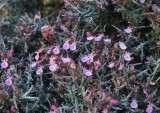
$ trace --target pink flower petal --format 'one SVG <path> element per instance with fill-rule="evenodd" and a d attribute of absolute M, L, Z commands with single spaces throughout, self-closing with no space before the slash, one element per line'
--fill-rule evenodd
<path fill-rule="evenodd" d="M 67 57 L 68 58 L 64 58 L 63 56 L 62 60 L 64 64 L 65 62 L 65 64 L 71 61 L 71 59 Z"/>
<path fill-rule="evenodd" d="M 125 50 L 127 48 L 125 44 L 126 43 L 120 42 L 119 41 L 119 45 L 122 50 Z"/>
<path fill-rule="evenodd" d="M 97 53 L 93 52 L 92 53 L 88 55 L 88 59 L 89 58 L 88 60 L 91 64 L 93 61 L 93 59 L 96 54 Z"/>
<path fill-rule="evenodd" d="M 111 43 L 111 39 L 107 39 L 109 38 L 105 39 L 104 38 L 104 42 L 109 43 Z"/>
<path fill-rule="evenodd" d="M 114 63 L 112 62 L 110 62 L 108 66 L 109 68 L 113 68 L 114 67 Z"/>
<path fill-rule="evenodd" d="M 12 112 L 15 112 L 16 110 L 16 106 L 14 104 L 11 108 Z"/>
<path fill-rule="evenodd" d="M 89 57 L 87 56 L 83 56 L 82 58 L 81 56 L 81 61 L 84 63 L 88 61 L 89 59 Z"/>
<path fill-rule="evenodd" d="M 149 104 L 147 108 L 146 107 L 146 112 L 148 113 L 152 113 L 153 109 L 152 104 Z"/>
<path fill-rule="evenodd" d="M 150 83 L 150 85 L 154 85 L 153 86 L 157 83 L 155 81 L 151 80 Z"/>
<path fill-rule="evenodd" d="M 146 98 L 151 98 L 151 96 L 148 92 L 146 95 Z"/>
<path fill-rule="evenodd" d="M 76 69 L 76 64 L 75 63 L 71 63 L 70 66 L 72 69 Z"/>
<path fill-rule="evenodd" d="M 2 64 L 1 62 L 1 67 L 3 68 L 7 68 L 8 66 L 8 64 L 6 60 L 3 60 Z"/>
<path fill-rule="evenodd" d="M 33 69 L 36 65 L 36 62 L 35 62 L 31 64 L 31 66 Z"/>
<path fill-rule="evenodd" d="M 130 61 L 131 60 L 130 53 L 128 52 L 126 52 L 124 56 L 124 58 L 126 61 Z"/>
<path fill-rule="evenodd" d="M 137 100 L 132 100 L 132 103 L 130 104 L 131 108 L 132 108 L 136 109 L 138 106 L 137 102 L 135 101 Z"/>
<path fill-rule="evenodd" d="M 54 111 L 58 111 L 58 109 L 55 105 L 51 105 L 51 107 Z"/>
<path fill-rule="evenodd" d="M 118 104 L 118 101 L 115 99 L 111 99 L 111 103 L 114 104 Z"/>
<path fill-rule="evenodd" d="M 152 10 L 154 10 L 156 8 L 155 5 L 152 5 Z"/>
<path fill-rule="evenodd" d="M 108 109 L 106 108 L 104 108 L 102 112 L 103 113 L 108 113 Z"/>
<path fill-rule="evenodd" d="M 55 56 L 51 56 L 53 57 L 50 57 L 49 65 L 52 65 L 56 63 L 55 61 L 56 57 Z"/>
<path fill-rule="evenodd" d="M 47 54 L 50 54 L 51 53 L 51 49 L 50 48 L 47 52 Z"/>
<path fill-rule="evenodd" d="M 10 77 L 7 77 L 9 78 L 5 80 L 5 84 L 9 86 L 12 85 L 12 81 Z"/>
<path fill-rule="evenodd" d="M 88 76 L 92 76 L 92 71 L 85 69 L 84 72 L 85 70 L 85 75 Z"/>
<path fill-rule="evenodd" d="M 40 67 L 36 72 L 37 75 L 39 75 L 43 74 L 43 69 Z"/>
<path fill-rule="evenodd" d="M 61 30 L 65 31 L 66 29 L 65 25 L 63 24 L 60 25 Z"/>
<path fill-rule="evenodd" d="M 105 99 L 106 98 L 106 94 L 103 90 L 102 92 L 101 96 L 102 94 L 102 99 Z"/>
<path fill-rule="evenodd" d="M 53 52 L 53 53 L 57 55 L 57 54 L 61 53 L 60 52 L 58 47 L 56 47 L 52 50 Z"/>
<path fill-rule="evenodd" d="M 13 50 L 10 50 L 9 54 L 10 58 L 13 54 Z"/>
<path fill-rule="evenodd" d="M 146 1 L 144 0 L 140 0 L 141 3 L 144 3 Z"/>
<path fill-rule="evenodd" d="M 101 62 L 98 60 L 93 62 L 99 67 L 101 66 Z"/>
<path fill-rule="evenodd" d="M 72 51 L 76 50 L 76 42 L 73 42 L 70 46 L 70 48 Z"/>
<path fill-rule="evenodd" d="M 90 101 L 91 99 L 91 93 L 89 93 L 86 98 L 87 101 Z"/>
<path fill-rule="evenodd" d="M 38 51 L 35 57 L 36 60 L 40 59 L 39 58 L 39 53 Z"/>
<path fill-rule="evenodd" d="M 95 38 L 93 36 L 89 36 L 88 38 L 87 36 L 87 40 L 91 40 Z"/>
<path fill-rule="evenodd" d="M 57 70 L 58 69 L 58 65 L 57 64 L 53 64 L 55 65 L 49 66 L 49 70 L 53 72 Z"/>
<path fill-rule="evenodd" d="M 93 39 L 96 41 L 100 41 L 103 36 L 104 38 L 104 34 L 102 32 L 100 35 Z"/>
<path fill-rule="evenodd" d="M 63 49 L 68 50 L 70 47 L 69 43 L 67 42 L 66 41 L 63 45 Z"/>
<path fill-rule="evenodd" d="M 128 28 L 124 30 L 127 34 L 131 33 L 132 32 L 132 28 L 130 27 L 128 27 Z"/>
<path fill-rule="evenodd" d="M 120 72 L 123 68 L 123 66 L 120 66 L 118 69 Z"/>
<path fill-rule="evenodd" d="M 86 32 L 86 36 L 89 37 L 91 36 L 90 32 Z"/>

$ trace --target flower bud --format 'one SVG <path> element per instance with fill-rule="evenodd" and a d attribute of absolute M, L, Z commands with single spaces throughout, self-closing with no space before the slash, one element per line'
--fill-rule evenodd
<path fill-rule="evenodd" d="M 13 53 L 13 50 L 10 50 L 9 55 L 9 57 L 12 57 Z"/>

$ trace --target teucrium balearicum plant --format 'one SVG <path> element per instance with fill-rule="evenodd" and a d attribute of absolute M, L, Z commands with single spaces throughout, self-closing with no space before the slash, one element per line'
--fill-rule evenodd
<path fill-rule="evenodd" d="M 158 2 L 150 0 L 69 0 L 65 0 L 65 6 L 55 18 L 50 15 L 44 17 L 41 15 L 41 11 L 20 14 L 11 14 L 7 5 L 10 5 L 12 9 L 16 3 L 13 1 L 0 3 L 0 10 L 6 11 L 11 15 L 8 17 L 0 18 L 1 25 L 0 44 L 0 51 L 1 55 L 0 60 L 1 65 L 0 73 L 1 77 L 0 88 L 0 112 L 34 113 L 37 112 L 46 113 L 44 112 L 53 113 L 100 113 L 117 113 L 121 112 L 128 113 L 141 112 L 156 113 L 160 110 L 159 89 L 159 74 L 160 70 L 159 49 L 160 45 L 159 34 L 159 6 Z M 18 18 L 17 21 L 13 19 Z"/>

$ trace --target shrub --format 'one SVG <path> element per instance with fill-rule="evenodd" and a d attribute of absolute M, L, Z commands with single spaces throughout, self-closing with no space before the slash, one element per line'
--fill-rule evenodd
<path fill-rule="evenodd" d="M 7 35 L 8 32 L 4 31 L 0 38 L 1 64 L 1 82 L 0 86 L 1 96 L 1 110 L 4 112 L 10 111 L 15 112 L 47 112 L 51 113 L 74 112 L 90 112 L 88 113 L 97 112 L 109 113 L 118 112 L 138 112 L 136 113 L 145 112 L 149 113 L 160 111 L 159 92 L 159 39 L 159 18 L 157 15 L 159 11 L 159 7 L 155 1 L 147 0 L 114 0 L 110 1 L 104 0 L 65 0 L 65 8 L 62 9 L 56 19 L 41 17 L 40 11 L 34 15 L 36 16 L 30 16 L 26 14 L 22 15 L 18 20 L 15 25 L 10 27 L 12 34 Z M 8 23 L 5 27 L 9 27 Z M 6 22 L 2 21 L 3 25 Z"/>

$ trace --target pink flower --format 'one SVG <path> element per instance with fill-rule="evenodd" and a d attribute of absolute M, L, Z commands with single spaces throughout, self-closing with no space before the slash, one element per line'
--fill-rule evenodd
<path fill-rule="evenodd" d="M 66 29 L 65 25 L 63 24 L 60 25 L 61 30 L 65 31 Z"/>
<path fill-rule="evenodd" d="M 106 98 L 106 94 L 103 90 L 102 92 L 101 96 L 102 94 L 102 99 L 105 99 Z"/>
<path fill-rule="evenodd" d="M 12 64 L 10 67 L 10 71 L 11 69 L 13 71 L 15 68 L 14 64 L 13 66 Z"/>
<path fill-rule="evenodd" d="M 70 39 L 67 39 L 63 45 L 63 49 L 68 50 L 70 47 L 69 43 Z"/>
<path fill-rule="evenodd" d="M 98 34 L 100 35 L 93 39 L 96 41 L 100 41 L 103 36 L 104 38 L 104 34 L 102 33 L 100 34 Z"/>
<path fill-rule="evenodd" d="M 153 109 L 152 104 L 149 104 L 147 108 L 146 107 L 146 112 L 148 113 L 152 113 Z"/>
<path fill-rule="evenodd" d="M 31 64 L 31 66 L 33 69 L 36 65 L 36 62 L 35 62 Z"/>
<path fill-rule="evenodd" d="M 56 55 L 60 53 L 59 47 L 57 46 L 52 50 L 55 55 L 56 53 Z"/>
<path fill-rule="evenodd" d="M 96 54 L 97 53 L 93 52 L 89 54 L 88 57 L 89 58 L 88 60 L 91 64 L 93 61 L 93 59 Z"/>
<path fill-rule="evenodd" d="M 107 39 L 109 38 L 105 39 L 104 38 L 104 42 L 109 43 L 111 43 L 111 39 Z"/>
<path fill-rule="evenodd" d="M 95 60 L 97 61 L 93 61 L 95 62 L 93 63 L 99 67 L 101 66 L 101 62 L 99 60 Z"/>
<path fill-rule="evenodd" d="M 84 69 L 84 74 L 87 76 L 92 76 L 92 71 L 90 70 Z"/>
<path fill-rule="evenodd" d="M 43 74 L 43 69 L 42 68 L 44 67 L 39 67 L 39 68 L 36 72 L 37 75 L 39 75 Z"/>
<path fill-rule="evenodd" d="M 47 54 L 50 54 L 51 53 L 51 49 L 50 48 L 47 52 Z"/>
<path fill-rule="evenodd" d="M 152 10 L 154 10 L 156 8 L 155 5 L 152 5 Z"/>
<path fill-rule="evenodd" d="M 50 46 L 47 52 L 47 54 L 50 54 L 52 49 L 54 46 Z"/>
<path fill-rule="evenodd" d="M 76 69 L 76 64 L 75 63 L 71 63 L 70 66 L 72 69 Z"/>
<path fill-rule="evenodd" d="M 114 104 L 118 104 L 118 101 L 115 99 L 111 99 L 111 103 Z"/>
<path fill-rule="evenodd" d="M 89 93 L 86 98 L 87 101 L 90 101 L 91 99 L 91 93 Z"/>
<path fill-rule="evenodd" d="M 87 40 L 91 40 L 95 38 L 94 36 L 91 36 L 87 37 Z"/>
<path fill-rule="evenodd" d="M 51 65 L 55 64 L 55 59 L 58 57 L 52 56 L 50 58 L 49 64 Z"/>
<path fill-rule="evenodd" d="M 127 48 L 124 42 L 119 42 L 119 45 L 122 50 L 125 50 Z"/>
<path fill-rule="evenodd" d="M 124 58 L 126 61 L 130 61 L 131 60 L 130 53 L 128 52 L 126 52 L 124 56 Z"/>
<path fill-rule="evenodd" d="M 73 42 L 70 46 L 70 48 L 72 51 L 76 50 L 76 42 Z"/>
<path fill-rule="evenodd" d="M 58 111 L 58 109 L 55 105 L 51 105 L 51 107 L 54 111 Z"/>
<path fill-rule="evenodd" d="M 9 57 L 12 57 L 13 53 L 13 50 L 10 50 L 9 55 Z"/>
<path fill-rule="evenodd" d="M 11 72 L 11 70 L 12 72 L 15 68 L 14 64 L 13 66 L 12 64 L 9 69 L 8 68 L 7 72 L 10 76 Z"/>
<path fill-rule="evenodd" d="M 141 3 L 144 3 L 146 1 L 144 0 L 140 0 Z"/>
<path fill-rule="evenodd" d="M 5 80 L 5 84 L 9 86 L 12 85 L 12 81 L 10 76 Z"/>
<path fill-rule="evenodd" d="M 11 107 L 11 111 L 14 112 L 16 111 L 16 106 L 14 105 Z"/>
<path fill-rule="evenodd" d="M 130 26 L 128 27 L 127 28 L 127 29 L 123 30 L 128 34 L 132 32 L 132 28 Z"/>
<path fill-rule="evenodd" d="M 89 57 L 87 56 L 83 56 L 82 58 L 81 56 L 81 61 L 84 63 L 88 61 L 89 59 Z"/>
<path fill-rule="evenodd" d="M 114 46 L 115 49 L 119 48 L 118 47 L 118 43 L 115 43 Z"/>
<path fill-rule="evenodd" d="M 4 59 L 1 64 L 1 68 L 7 68 L 8 66 L 8 61 L 7 63 L 8 59 Z"/>
<path fill-rule="evenodd" d="M 124 65 L 119 65 L 121 66 L 117 69 L 120 71 L 123 69 Z"/>
<path fill-rule="evenodd" d="M 108 109 L 106 108 L 104 108 L 102 112 L 103 113 L 108 113 Z"/>
<path fill-rule="evenodd" d="M 133 99 L 131 105 L 130 103 L 131 108 L 135 108 L 134 109 L 138 107 L 138 105 L 135 99 Z"/>
<path fill-rule="evenodd" d="M 155 81 L 151 80 L 150 83 L 150 85 L 154 85 L 153 86 L 157 83 Z"/>
<path fill-rule="evenodd" d="M 56 62 L 54 59 L 50 59 L 49 64 L 51 66 L 57 63 Z"/>
<path fill-rule="evenodd" d="M 36 19 L 40 19 L 41 17 L 41 15 L 39 11 L 38 13 L 36 13 L 34 18 Z"/>
<path fill-rule="evenodd" d="M 86 32 L 86 36 L 89 37 L 91 36 L 90 32 Z"/>
<path fill-rule="evenodd" d="M 84 63 L 88 61 L 91 63 L 92 61 L 93 63 L 93 59 L 96 54 L 97 53 L 94 52 L 90 53 L 87 57 L 86 55 L 82 57 L 81 56 L 81 61 Z"/>
<path fill-rule="evenodd" d="M 110 62 L 108 66 L 109 68 L 113 68 L 114 67 L 114 63 L 112 62 Z"/>
<path fill-rule="evenodd" d="M 40 19 L 40 17 L 37 13 L 35 16 L 35 19 Z"/>
<path fill-rule="evenodd" d="M 88 55 L 88 60 L 91 64 L 93 62 L 93 58 L 94 58 L 93 54 L 89 54 L 91 55 Z"/>
<path fill-rule="evenodd" d="M 49 66 L 49 70 L 53 72 L 57 70 L 58 69 L 58 65 L 56 64 L 52 64 L 54 65 Z"/>
<path fill-rule="evenodd" d="M 151 97 L 150 93 L 147 93 L 146 96 L 146 98 L 151 98 Z"/>
<path fill-rule="evenodd" d="M 147 94 L 147 90 L 148 90 L 145 86 L 143 89 L 144 94 Z"/>
<path fill-rule="evenodd" d="M 35 52 L 37 53 L 35 57 L 35 60 L 38 60 L 39 58 L 39 52 Z"/>
<path fill-rule="evenodd" d="M 130 70 L 132 71 L 136 68 L 134 66 L 130 66 Z"/>
<path fill-rule="evenodd" d="M 71 61 L 71 59 L 69 57 L 65 58 L 63 56 L 62 60 L 64 64 L 65 62 L 65 64 Z"/>
<path fill-rule="evenodd" d="M 27 37 L 27 33 L 23 33 L 25 37 L 26 35 Z"/>

